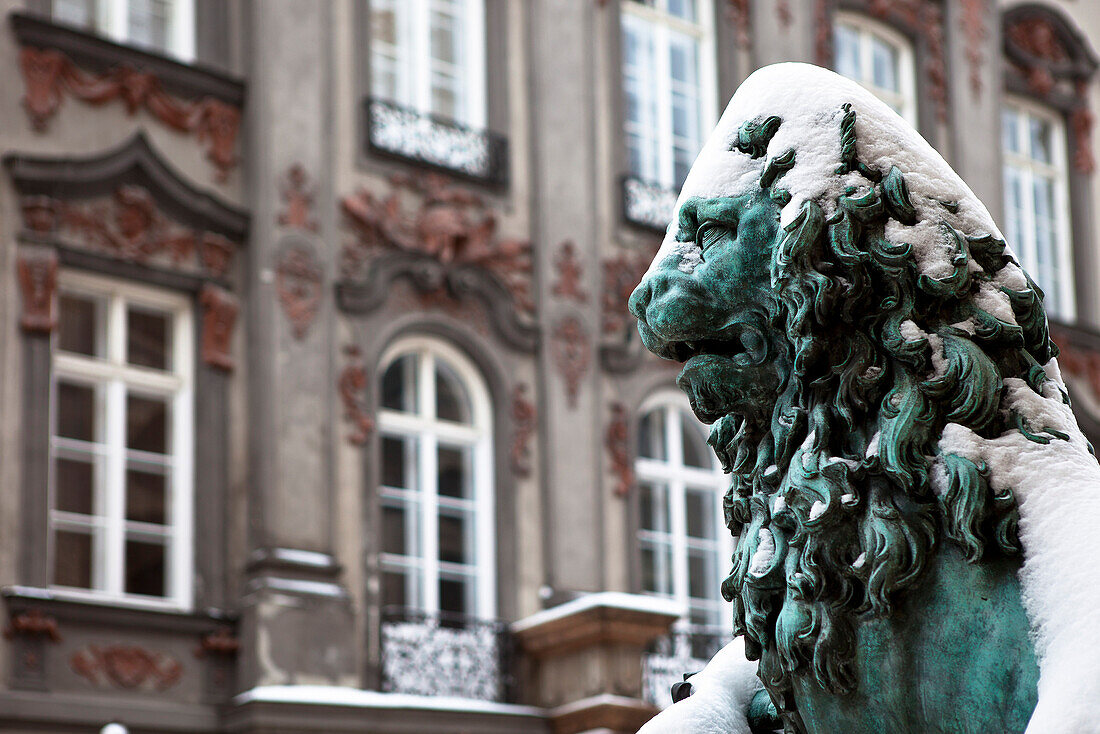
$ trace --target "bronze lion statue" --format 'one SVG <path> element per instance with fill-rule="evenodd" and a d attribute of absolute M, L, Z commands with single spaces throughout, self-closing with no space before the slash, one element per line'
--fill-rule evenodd
<path fill-rule="evenodd" d="M 756 71 L 739 89 L 687 178 L 664 244 L 630 301 L 645 347 L 661 357 L 685 363 L 678 380 L 699 419 L 711 425 L 710 443 L 733 481 L 725 499 L 726 523 L 738 542 L 722 593 L 734 606 L 736 635 L 785 732 L 793 734 L 881 734 L 887 732 L 1077 734 L 1100 731 L 1100 579 L 1095 578 L 1100 536 L 1100 469 L 1071 412 L 1038 288 L 1022 270 L 986 209 L 938 153 L 902 119 L 863 88 L 822 68 L 783 63 Z M 726 699 L 676 703 L 644 728 L 644 732 L 750 731 L 749 702 L 723 666 L 723 685 L 700 685 L 699 690 L 740 690 Z"/>

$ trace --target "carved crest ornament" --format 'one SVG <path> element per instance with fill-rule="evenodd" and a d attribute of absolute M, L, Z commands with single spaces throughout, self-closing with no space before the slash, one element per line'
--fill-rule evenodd
<path fill-rule="evenodd" d="M 176 658 L 167 653 L 150 651 L 141 646 L 118 644 L 114 645 L 88 645 L 74 653 L 70 659 L 70 666 L 73 671 L 98 687 L 116 687 L 126 689 L 144 688 L 162 692 L 177 684 L 183 673 L 183 666 Z"/>
<path fill-rule="evenodd" d="M 338 379 L 337 389 L 344 409 L 344 420 L 351 424 L 352 430 L 348 435 L 348 441 L 353 445 L 362 446 L 374 431 L 375 423 L 368 410 L 366 403 L 366 392 L 368 381 L 368 375 L 359 348 L 353 344 L 343 348 L 348 360 Z"/>

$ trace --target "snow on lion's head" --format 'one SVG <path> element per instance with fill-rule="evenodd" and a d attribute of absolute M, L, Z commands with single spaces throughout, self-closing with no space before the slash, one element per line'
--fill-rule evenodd
<path fill-rule="evenodd" d="M 688 176 L 662 247 L 630 301 L 644 344 L 658 355 L 686 363 L 679 380 L 699 418 L 713 424 L 710 442 L 734 480 L 726 499 L 727 523 L 739 540 L 723 592 L 735 605 L 736 624 L 769 689 L 781 697 L 791 674 L 806 665 L 825 689 L 840 693 L 854 686 L 851 628 L 860 613 L 888 614 L 899 592 L 915 584 L 942 543 L 956 543 L 973 563 L 990 554 L 1020 554 L 1016 487 L 992 480 L 980 451 L 954 451 L 944 436 L 994 442 L 1004 437 L 1038 448 L 1060 443 L 1086 449 L 1069 411 L 1038 288 L 1022 271 L 983 204 L 935 150 L 902 118 L 863 88 L 829 71 L 805 64 L 780 64 L 756 71 L 738 90 Z"/>

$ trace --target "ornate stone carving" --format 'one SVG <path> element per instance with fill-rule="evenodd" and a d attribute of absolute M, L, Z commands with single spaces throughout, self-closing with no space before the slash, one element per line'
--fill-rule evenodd
<path fill-rule="evenodd" d="M 19 326 L 26 332 L 39 333 L 50 333 L 57 325 L 56 307 L 56 295 L 58 264 L 57 255 L 51 251 L 20 251 L 17 257 L 17 269 L 22 298 L 22 313 Z"/>
<path fill-rule="evenodd" d="M 576 408 L 581 381 L 588 369 L 591 361 L 591 346 L 588 334 L 582 322 L 575 316 L 567 316 L 558 321 L 552 332 L 551 348 L 555 365 L 565 382 L 567 400 L 570 407 Z"/>
<path fill-rule="evenodd" d="M 726 9 L 726 15 L 736 31 L 736 43 L 739 48 L 747 50 L 751 47 L 751 33 L 750 0 L 727 0 Z"/>
<path fill-rule="evenodd" d="M 648 268 L 652 255 L 657 248 L 653 247 L 650 254 L 624 252 L 603 261 L 603 284 L 601 304 L 602 308 L 602 332 L 606 335 L 618 335 L 629 329 L 634 330 L 634 322 L 627 308 L 627 303 L 631 293 Z"/>
<path fill-rule="evenodd" d="M 202 330 L 201 355 L 204 363 L 226 371 L 232 371 L 236 365 L 232 356 L 232 336 L 239 310 L 236 298 L 226 290 L 207 283 L 202 289 L 199 299 L 202 310 Z"/>
<path fill-rule="evenodd" d="M 174 222 L 162 213 L 148 189 L 134 185 L 121 185 L 110 198 L 85 201 L 69 201 L 34 195 L 22 197 L 21 205 L 26 231 L 39 236 L 58 235 L 66 240 L 116 258 L 142 264 L 158 263 L 172 267 L 191 267 L 216 277 L 224 277 L 236 247 L 224 236 L 211 232 L 199 232 Z"/>
<path fill-rule="evenodd" d="M 348 434 L 348 441 L 354 445 L 362 446 L 373 432 L 375 424 L 366 407 L 366 394 L 368 375 L 358 347 L 354 345 L 348 345 L 343 349 L 348 360 L 338 379 L 338 391 L 344 410 L 344 420 L 351 424 L 352 432 Z"/>
<path fill-rule="evenodd" d="M 1090 107 L 1088 94 L 1089 86 L 1084 80 L 1078 80 L 1075 86 L 1076 92 L 1077 104 L 1070 116 L 1070 126 L 1073 139 L 1073 166 L 1080 172 L 1086 174 L 1092 173 L 1095 168 L 1095 164 L 1092 147 L 1092 130 L 1095 119 Z"/>
<path fill-rule="evenodd" d="M 634 475 L 630 451 L 628 414 L 624 406 L 619 403 L 614 403 L 610 406 L 611 412 L 611 419 L 608 425 L 605 437 L 605 445 L 610 458 L 612 471 L 616 479 L 614 495 L 621 498 L 628 495 L 634 484 Z"/>
<path fill-rule="evenodd" d="M 18 636 L 42 638 L 55 642 L 59 642 L 61 638 L 57 621 L 51 616 L 47 615 L 37 608 L 31 608 L 12 617 L 3 634 L 6 639 L 11 640 Z"/>
<path fill-rule="evenodd" d="M 318 224 L 313 215 L 312 210 L 315 188 L 301 164 L 295 164 L 288 169 L 281 182 L 280 188 L 284 203 L 284 208 L 278 217 L 278 221 L 281 226 L 314 232 L 319 230 Z"/>
<path fill-rule="evenodd" d="M 776 0 L 775 6 L 777 18 L 782 29 L 788 30 L 793 20 L 792 11 L 790 5 L 790 0 Z"/>
<path fill-rule="evenodd" d="M 583 267 L 576 254 L 576 246 L 574 242 L 566 240 L 560 244 L 558 255 L 554 263 L 558 278 L 552 287 L 552 293 L 557 297 L 581 303 L 587 302 L 588 295 L 581 287 L 581 280 L 583 276 Z"/>
<path fill-rule="evenodd" d="M 302 339 L 312 324 L 319 308 L 322 292 L 322 271 L 312 247 L 304 242 L 295 242 L 285 248 L 279 259 L 276 269 L 276 289 L 279 300 L 285 314 L 291 325 L 292 333 L 296 339 Z"/>
<path fill-rule="evenodd" d="M 534 312 L 530 279 L 531 267 L 530 242 L 497 237 L 497 215 L 489 210 L 482 197 L 452 184 L 445 178 L 432 174 L 411 177 L 398 176 L 391 179 L 392 189 L 384 199 L 364 189 L 342 199 L 342 211 L 355 237 L 344 246 L 341 268 L 343 276 L 353 279 L 364 277 L 373 258 L 387 251 L 394 251 L 433 259 L 445 267 L 470 266 L 483 269 L 493 274 L 511 293 L 515 306 L 527 313 Z M 420 202 L 410 213 L 403 205 L 404 195 L 414 195 Z"/>
<path fill-rule="evenodd" d="M 182 676 L 183 666 L 179 661 L 167 653 L 150 651 L 138 646 L 117 644 L 119 645 L 89 645 L 73 654 L 70 660 L 70 666 L 74 672 L 100 687 L 112 686 L 127 689 L 141 688 L 159 691 L 167 690 L 176 684 Z"/>
<path fill-rule="evenodd" d="M 240 110 L 212 97 L 183 101 L 165 93 L 157 76 L 123 65 L 99 75 L 84 72 L 67 56 L 56 50 L 25 46 L 20 51 L 20 64 L 25 86 L 23 104 L 36 131 L 44 131 L 50 118 L 56 113 L 66 92 L 88 104 L 99 105 L 120 99 L 131 116 L 141 108 L 172 129 L 195 135 L 199 142 L 206 144 L 207 157 L 215 167 L 218 180 L 224 180 L 236 163 L 235 145 L 241 118 Z"/>
<path fill-rule="evenodd" d="M 204 634 L 194 652 L 196 658 L 211 656 L 230 658 L 236 656 L 240 648 L 240 641 L 234 634 L 232 628 L 226 625 L 221 625 L 217 630 Z"/>
<path fill-rule="evenodd" d="M 526 477 L 531 474 L 530 447 L 530 439 L 534 434 L 537 423 L 537 408 L 527 395 L 529 389 L 526 384 L 519 384 L 514 389 L 512 399 L 512 424 L 513 434 L 511 448 L 511 464 L 513 471 L 517 476 Z"/>

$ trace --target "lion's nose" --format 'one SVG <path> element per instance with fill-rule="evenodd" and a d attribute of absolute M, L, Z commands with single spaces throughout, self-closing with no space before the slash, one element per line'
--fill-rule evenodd
<path fill-rule="evenodd" d="M 629 299 L 628 306 L 630 313 L 637 319 L 645 322 L 646 310 L 653 296 L 652 289 L 652 282 L 650 277 L 646 276 L 642 280 L 632 293 Z"/>

